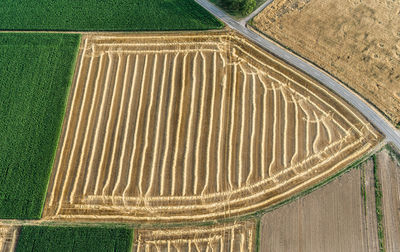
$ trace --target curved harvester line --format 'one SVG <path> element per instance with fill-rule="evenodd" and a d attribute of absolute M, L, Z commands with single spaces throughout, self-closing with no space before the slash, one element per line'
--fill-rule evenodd
<path fill-rule="evenodd" d="M 127 119 L 125 123 L 125 129 L 123 141 L 121 154 L 122 158 L 122 160 L 119 165 L 118 172 L 119 170 L 117 181 L 112 193 L 112 196 L 116 196 L 115 195 L 119 186 L 121 182 L 123 165 L 126 162 L 124 162 L 128 156 L 129 153 L 127 153 L 126 149 L 128 137 L 127 136 L 131 128 L 132 113 L 133 107 L 133 99 L 137 74 L 138 74 L 138 60 L 139 56 L 137 55 L 136 55 L 134 63 L 135 67 L 134 68 L 133 75 L 131 81 L 131 90 L 129 98 Z M 127 62 L 127 66 L 131 66 L 128 64 L 130 59 L 130 55 L 128 55 Z M 125 200 L 123 199 L 124 204 L 125 204 Z M 125 83 L 126 86 L 129 83 Z M 130 169 L 130 167 L 127 168 Z"/>
<path fill-rule="evenodd" d="M 247 76 L 246 72 L 243 68 L 242 64 L 239 64 L 241 70 L 243 74 L 243 83 L 242 81 L 243 88 L 241 100 L 241 119 L 240 134 L 239 153 L 238 157 L 239 161 L 238 178 L 238 185 L 239 189 L 242 185 L 243 175 L 243 156 L 242 158 L 243 152 L 244 133 L 245 129 L 245 108 L 246 104 L 245 100 L 246 96 L 246 87 L 248 86 L 247 81 Z"/>
<path fill-rule="evenodd" d="M 256 87 L 255 74 L 252 74 L 252 86 L 251 90 L 252 90 L 251 94 L 252 106 L 252 120 L 251 133 L 250 140 L 251 138 L 250 145 L 250 168 L 249 166 L 250 171 L 246 180 L 246 185 L 249 186 L 250 184 L 250 180 L 253 175 L 256 165 L 254 161 L 254 144 L 256 143 L 255 139 L 255 135 L 256 115 L 257 111 L 256 106 L 256 102 L 255 93 L 254 91 Z"/>
<path fill-rule="evenodd" d="M 222 83 L 222 92 L 220 110 L 218 137 L 218 142 L 217 147 L 218 145 L 217 158 L 218 156 L 217 163 L 217 175 L 216 173 L 217 179 L 217 192 L 221 192 L 222 180 L 222 173 L 221 169 L 222 165 L 222 161 L 221 161 L 223 154 L 222 150 L 223 144 L 222 145 L 223 137 L 222 131 L 224 120 L 223 120 L 225 113 L 225 106 L 227 79 L 226 72 L 223 76 Z M 219 55 L 222 60 L 223 58 L 223 69 L 226 69 L 226 64 L 224 59 L 220 53 Z"/>
<path fill-rule="evenodd" d="M 186 61 L 188 55 L 186 52 L 183 58 L 182 79 L 182 85 L 180 97 L 179 110 L 179 114 L 177 124 L 177 129 L 175 145 L 174 150 L 174 154 L 172 168 L 172 175 L 171 192 L 171 196 L 175 195 L 175 191 L 176 179 L 178 175 L 176 171 L 177 161 L 179 150 L 180 134 L 182 123 L 182 117 L 184 105 L 184 95 L 186 87 L 185 73 L 186 69 L 187 62 Z M 187 180 L 184 176 L 183 180 Z"/>
<path fill-rule="evenodd" d="M 111 161 L 109 167 L 109 171 L 108 173 L 106 182 L 103 188 L 102 195 L 106 195 L 106 191 L 109 190 L 113 170 L 115 170 L 114 167 L 115 161 L 117 159 L 116 154 L 116 150 L 119 143 L 118 141 L 118 137 L 121 133 L 122 128 L 121 125 L 123 110 L 124 107 L 126 102 L 125 101 L 127 82 L 129 64 L 129 55 L 128 56 L 125 64 L 124 75 L 123 79 L 121 83 L 123 83 L 121 95 L 121 100 L 119 105 L 120 109 L 118 115 L 116 128 L 115 139 L 113 143 L 111 158 Z M 119 170 L 116 170 L 116 171 L 119 177 Z M 118 77 L 119 75 L 119 71 L 116 73 Z M 117 84 L 120 81 L 116 81 Z"/>
<path fill-rule="evenodd" d="M 307 108 L 304 108 L 302 104 L 301 103 L 299 104 L 303 111 L 306 115 L 306 118 L 303 119 L 306 121 L 306 137 L 305 135 L 306 141 L 306 157 L 310 156 L 311 153 L 310 146 L 311 126 L 310 127 L 311 122 L 311 118 L 312 118 Z M 308 99 L 307 102 L 309 101 Z"/>
<path fill-rule="evenodd" d="M 258 78 L 261 83 L 264 90 L 263 96 L 262 111 L 263 111 L 262 116 L 262 123 L 263 125 L 262 129 L 261 146 L 261 152 L 262 152 L 260 156 L 261 160 L 261 166 L 262 180 L 264 180 L 266 175 L 267 175 L 266 171 L 265 156 L 266 149 L 265 144 L 267 140 L 266 141 L 267 122 L 266 120 L 267 116 L 267 111 L 266 107 L 267 105 L 268 89 L 266 84 L 262 79 L 260 74 L 257 74 Z"/>
<path fill-rule="evenodd" d="M 333 137 L 332 139 L 332 134 L 331 129 L 327 124 L 326 120 L 330 120 L 330 118 L 329 117 L 325 117 L 322 121 L 324 128 L 325 126 L 326 131 L 328 134 L 328 142 L 329 144 L 332 143 Z"/>
<path fill-rule="evenodd" d="M 282 86 L 281 88 L 281 93 L 284 101 L 285 107 L 284 111 L 285 117 L 284 121 L 283 140 L 283 164 L 284 168 L 286 168 L 288 163 L 287 158 L 288 160 L 287 153 L 287 145 L 288 127 L 288 120 L 289 122 L 288 113 L 288 99 L 285 92 L 284 91 Z"/>
<path fill-rule="evenodd" d="M 134 137 L 134 146 L 133 144 L 132 152 L 130 157 L 129 168 L 128 180 L 122 195 L 125 197 L 129 190 L 132 183 L 132 172 L 134 169 L 133 163 L 135 155 L 136 155 L 136 150 L 138 146 L 137 142 L 139 137 L 138 136 L 138 130 L 140 123 L 140 119 L 143 119 L 140 115 L 141 109 L 142 111 L 143 100 L 144 84 L 148 62 L 148 55 L 146 55 L 145 58 L 142 78 L 140 86 L 140 94 L 138 104 L 138 108 L 136 114 L 135 126 Z"/>
<path fill-rule="evenodd" d="M 156 161 L 158 156 L 159 150 L 159 140 L 161 137 L 160 126 L 163 104 L 165 92 L 165 88 L 167 64 L 168 54 L 165 54 L 162 69 L 163 73 L 162 78 L 161 84 L 160 82 L 161 87 L 160 102 L 158 106 L 159 107 L 157 111 L 157 118 L 155 136 L 156 138 L 154 146 L 155 150 L 154 157 L 152 161 L 150 176 L 149 186 L 145 194 L 145 197 L 148 197 L 150 193 L 154 183 L 154 177 L 156 176 L 155 172 L 156 168 Z"/>
<path fill-rule="evenodd" d="M 271 82 L 271 86 L 273 90 L 274 108 L 274 120 L 273 125 L 274 131 L 273 129 L 272 152 L 272 158 L 270 164 L 269 163 L 268 174 L 271 175 L 272 173 L 272 168 L 275 163 L 276 155 L 275 153 L 277 152 L 276 147 L 276 141 L 277 135 L 281 132 L 278 132 L 278 127 L 277 123 L 278 119 L 278 114 L 277 93 L 277 89 L 274 82 Z"/>
<path fill-rule="evenodd" d="M 314 153 L 318 152 L 317 147 L 318 146 L 316 146 L 319 139 L 321 135 L 321 125 L 320 120 L 317 120 L 317 133 L 313 141 L 312 147 L 313 149 L 313 153 Z M 314 116 L 316 118 L 318 118 L 317 114 L 316 114 L 314 110 L 313 112 Z"/>
<path fill-rule="evenodd" d="M 61 169 L 60 164 L 64 158 L 65 153 L 66 155 L 65 146 L 67 142 L 67 141 L 63 140 L 62 146 L 60 150 L 60 157 L 54 167 L 57 167 L 54 182 L 55 180 L 53 187 L 51 191 L 52 192 L 50 197 L 49 204 L 49 205 L 53 205 L 54 204 L 55 192 L 55 187 L 57 186 L 57 182 L 62 182 L 60 181 L 59 181 L 60 171 Z M 82 74 L 83 63 L 85 56 L 87 44 L 87 39 L 86 37 L 84 44 L 82 54 L 79 63 L 79 69 L 77 73 L 76 84 L 77 82 L 78 84 Z M 66 119 L 65 135 L 67 136 L 71 128 L 71 120 L 72 116 L 67 116 Z M 77 90 L 77 84 L 74 90 L 74 93 L 71 94 L 72 98 L 71 106 L 71 110 L 75 110 L 75 102 Z M 59 200 L 59 204 L 61 204 L 60 202 Z"/>
<path fill-rule="evenodd" d="M 140 165 L 138 182 L 139 188 L 139 192 L 140 196 L 143 196 L 143 183 L 144 169 L 145 157 L 147 152 L 148 146 L 148 142 L 151 117 L 151 113 L 154 102 L 154 88 L 155 84 L 156 74 L 158 59 L 158 54 L 155 54 L 155 56 L 153 66 L 152 80 L 151 83 L 150 99 L 147 116 L 146 120 L 145 133 L 145 142 L 142 154 L 141 153 Z M 131 169 L 133 168 L 132 166 Z"/>
<path fill-rule="evenodd" d="M 205 194 L 208 184 L 209 179 L 210 181 L 211 157 L 210 159 L 211 152 L 212 132 L 213 130 L 214 112 L 215 95 L 216 91 L 216 76 L 217 72 L 216 61 L 216 53 L 213 53 L 213 72 L 210 74 L 213 74 L 212 91 L 211 105 L 210 114 L 210 125 L 208 134 L 207 147 L 207 159 L 206 178 L 206 182 L 203 189 L 201 193 L 201 195 Z"/>
<path fill-rule="evenodd" d="M 97 174 L 96 182 L 95 187 L 95 191 L 94 191 L 96 195 L 100 194 L 100 189 L 101 191 L 100 185 L 102 177 L 103 170 L 105 170 L 106 162 L 104 153 L 106 148 L 107 148 L 110 143 L 111 139 L 110 135 L 111 133 L 110 127 L 111 119 L 113 115 L 114 109 L 117 104 L 115 101 L 116 91 L 115 83 L 114 83 L 109 82 L 110 86 L 114 86 L 112 90 L 111 107 L 110 111 L 106 119 L 106 124 L 104 141 L 102 144 L 102 149 L 101 154 L 102 152 L 99 168 Z M 119 77 L 118 73 L 120 72 L 121 59 L 119 54 L 118 59 L 116 75 L 116 79 L 120 78 Z M 120 82 L 116 80 L 116 83 Z"/>
<path fill-rule="evenodd" d="M 201 148 L 200 147 L 200 140 L 201 136 L 202 128 L 203 127 L 199 126 L 197 131 L 196 148 L 195 164 L 194 185 L 194 194 L 196 195 L 197 194 L 199 175 L 199 153 Z M 205 96 L 206 84 L 206 61 L 204 56 L 202 52 L 200 52 L 203 64 L 202 72 L 203 76 L 202 87 L 201 86 L 202 91 L 201 93 L 200 114 L 199 125 L 203 125 L 203 121 L 204 111 L 203 113 Z"/>
<path fill-rule="evenodd" d="M 85 111 L 85 102 L 87 99 L 88 90 L 89 82 L 92 70 L 93 58 L 94 57 L 91 57 L 89 63 L 88 72 L 86 80 L 84 86 L 85 86 L 84 91 L 83 97 L 81 101 L 81 109 L 78 118 L 78 122 L 73 137 L 74 140 L 70 151 L 71 155 L 68 161 L 67 167 L 72 167 L 71 163 L 76 160 L 78 154 L 78 148 L 76 148 L 76 145 L 78 137 L 78 132 L 81 130 L 82 126 L 81 127 L 82 121 L 82 112 Z M 76 189 L 77 183 L 79 179 L 75 179 L 74 184 L 73 182 L 73 187 L 69 196 L 69 203 L 71 204 L 74 198 L 75 193 Z M 78 173 L 77 177 L 79 178 L 83 167 L 82 167 L 78 165 L 77 168 L 77 173 Z M 88 128 L 86 128 L 84 134 L 85 138 L 87 134 L 88 130 Z M 66 182 L 68 183 L 69 174 L 67 171 L 67 177 Z M 89 106 L 89 109 L 91 109 L 91 106 Z"/>
<path fill-rule="evenodd" d="M 230 118 L 229 133 L 229 144 L 228 157 L 229 167 L 233 167 L 232 165 L 233 159 L 232 155 L 233 143 L 233 126 L 235 115 L 235 98 L 236 94 L 237 76 L 237 66 L 235 63 L 233 66 L 232 90 L 233 90 L 231 99 L 232 101 L 232 106 L 230 109 L 231 114 Z M 228 175 L 229 191 L 233 190 L 234 187 L 232 181 L 232 171 L 228 167 L 227 172 L 228 170 Z"/>
<path fill-rule="evenodd" d="M 195 99 L 196 85 L 196 81 L 197 75 L 196 77 L 197 65 L 197 61 L 198 53 L 197 51 L 194 57 L 193 61 L 192 80 L 193 78 L 192 89 L 190 107 L 189 119 L 188 120 L 189 124 L 188 135 L 186 142 L 186 148 L 184 149 L 192 148 L 193 144 L 188 144 L 188 142 L 192 142 L 192 130 L 194 126 L 193 115 L 194 109 L 193 107 Z M 188 161 L 188 151 L 185 151 L 184 158 L 184 162 L 183 187 L 183 191 L 182 195 L 186 195 L 187 182 L 188 180 L 188 168 L 189 168 Z"/>
<path fill-rule="evenodd" d="M 169 145 L 170 139 L 171 123 L 172 119 L 171 118 L 172 112 L 172 108 L 174 104 L 174 100 L 175 87 L 174 82 L 175 84 L 176 65 L 177 59 L 179 54 L 176 54 L 173 61 L 172 72 L 172 80 L 171 78 L 172 87 L 169 105 L 168 112 L 167 124 L 166 139 L 166 149 L 164 153 L 164 155 L 161 172 L 160 182 L 160 195 L 162 196 L 164 195 L 165 181 L 165 172 L 167 168 L 166 166 L 167 164 L 166 160 L 170 147 L 170 143 Z"/>
<path fill-rule="evenodd" d="M 293 164 L 294 160 L 296 160 L 298 156 L 299 148 L 299 142 L 298 138 L 299 134 L 299 119 L 298 104 L 295 99 L 293 93 L 291 93 L 291 98 L 294 104 L 295 108 L 295 135 L 298 136 L 294 138 L 295 140 L 295 151 L 290 161 L 289 162 L 291 166 L 295 165 Z"/>

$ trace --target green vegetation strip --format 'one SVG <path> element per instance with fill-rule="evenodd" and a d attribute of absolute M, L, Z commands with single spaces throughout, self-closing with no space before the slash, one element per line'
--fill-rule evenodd
<path fill-rule="evenodd" d="M 80 36 L 73 34 L 34 34 L 0 33 L 0 40 L 0 219 L 33 219 L 40 218 L 56 148 L 61 129 L 69 87 L 71 83 L 79 44 Z"/>
<path fill-rule="evenodd" d="M 147 31 L 151 30 L 155 31 L 162 30 L 199 30 L 220 28 L 224 25 L 193 0 L 87 0 L 83 1 L 73 0 L 44 0 L 40 1 L 30 0 L 2 0 L 0 6 L 0 30 L 46 30 L 69 31 Z"/>
<path fill-rule="evenodd" d="M 377 222 L 377 226 L 379 245 L 380 251 L 385 251 L 384 242 L 384 234 L 383 219 L 382 198 L 382 190 L 378 175 L 378 164 L 376 159 L 376 155 L 373 155 L 374 174 L 375 186 L 375 194 L 376 206 Z"/>
<path fill-rule="evenodd" d="M 23 226 L 21 229 L 16 249 L 17 252 L 34 251 L 99 251 L 131 251 L 133 236 L 133 232 L 131 229 L 123 228 L 111 228 L 77 227 L 61 227 L 39 226 Z"/>

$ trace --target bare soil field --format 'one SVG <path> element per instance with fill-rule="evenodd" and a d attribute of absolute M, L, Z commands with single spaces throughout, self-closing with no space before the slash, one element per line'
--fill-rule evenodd
<path fill-rule="evenodd" d="M 375 251 L 379 250 L 375 201 L 373 166 L 373 161 L 370 159 L 359 168 L 355 168 L 337 178 L 328 184 L 305 196 L 290 203 L 265 214 L 261 219 L 260 238 L 260 251 Z"/>
<path fill-rule="evenodd" d="M 399 251 L 400 249 L 400 201 L 400 166 L 399 161 L 386 150 L 384 150 L 377 154 L 378 175 L 382 190 L 382 196 L 384 236 L 384 242 L 386 251 Z"/>
<path fill-rule="evenodd" d="M 351 87 L 383 112 L 397 125 L 400 121 L 400 1 L 384 0 L 380 1 L 372 0 L 344 0 L 339 3 L 335 0 L 276 0 L 254 18 L 252 25 L 259 31 L 319 66 Z"/>
<path fill-rule="evenodd" d="M 245 222 L 229 223 L 211 226 L 197 227 L 172 228 L 165 230 L 161 229 L 153 230 L 135 230 L 135 234 L 133 247 L 133 251 L 141 252 L 142 251 L 189 251 L 195 252 L 210 251 L 227 251 L 234 252 L 238 251 L 245 252 L 250 252 L 255 251 L 256 231 L 255 223 L 250 221 Z"/>
<path fill-rule="evenodd" d="M 335 95 L 316 82 L 250 43 L 242 37 L 230 31 L 216 31 L 205 33 L 148 33 L 136 35 L 87 35 L 83 37 L 78 64 L 47 196 L 43 217 L 47 219 L 62 219 L 116 221 L 183 221 L 222 218 L 252 212 L 285 199 L 331 176 L 357 159 L 378 142 L 381 137 L 363 117 Z"/>
<path fill-rule="evenodd" d="M 15 249 L 18 238 L 18 228 L 13 226 L 0 225 L 0 251 L 14 251 Z"/>

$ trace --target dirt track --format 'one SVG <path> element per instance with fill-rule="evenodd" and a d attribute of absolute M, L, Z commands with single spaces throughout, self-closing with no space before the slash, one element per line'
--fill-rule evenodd
<path fill-rule="evenodd" d="M 6 226 L 0 225 L 0 251 L 14 251 L 15 249 L 18 237 L 18 228 L 13 226 Z"/>
<path fill-rule="evenodd" d="M 97 219 L 117 221 L 175 221 L 212 219 L 250 212 L 282 200 L 305 188 L 332 175 L 368 151 L 381 137 L 360 115 L 338 98 L 315 82 L 231 32 L 222 31 L 206 33 L 179 33 L 108 36 L 104 35 L 84 36 L 76 75 L 70 98 L 43 216 L 48 219 Z"/>
<path fill-rule="evenodd" d="M 258 30 L 316 64 L 354 89 L 381 110 L 395 123 L 400 122 L 400 60 L 400 5 L 398 1 L 352 0 L 345 0 L 340 2 L 333 0 L 276 0 L 255 17 L 253 24 Z"/>

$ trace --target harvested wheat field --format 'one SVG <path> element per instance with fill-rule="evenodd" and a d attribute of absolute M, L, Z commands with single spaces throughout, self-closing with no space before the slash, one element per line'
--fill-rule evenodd
<path fill-rule="evenodd" d="M 260 238 L 260 251 L 379 251 L 375 202 L 375 193 L 373 167 L 373 161 L 370 159 L 358 168 L 353 169 L 313 192 L 290 203 L 265 214 L 261 219 Z"/>
<path fill-rule="evenodd" d="M 389 0 L 378 1 L 374 0 L 344 0 L 339 2 L 335 0 L 276 0 L 253 19 L 253 25 L 258 30 L 316 64 L 351 87 L 377 107 L 395 123 L 400 125 L 400 6 L 400 2 Z"/>
<path fill-rule="evenodd" d="M 116 221 L 182 221 L 221 218 L 252 212 L 282 200 L 334 174 L 358 158 L 376 144 L 380 136 L 363 117 L 340 99 L 317 83 L 230 31 L 219 31 L 206 33 L 151 33 L 135 35 L 92 35 L 83 37 L 78 65 L 52 175 L 43 216 L 46 219 L 62 219 Z"/>
<path fill-rule="evenodd" d="M 400 249 L 400 210 L 400 159 L 396 159 L 395 154 L 385 150 L 377 154 L 378 179 L 381 184 L 382 192 L 382 207 L 384 234 L 384 243 L 386 251 L 399 251 Z"/>
<path fill-rule="evenodd" d="M 165 230 L 161 229 L 153 230 L 140 230 L 135 231 L 133 250 L 138 252 L 143 251 L 190 251 L 194 252 L 209 251 L 229 251 L 234 252 L 238 251 L 245 252 L 255 251 L 256 233 L 256 226 L 254 222 L 249 221 L 245 222 L 229 223 L 210 226 L 198 227 L 171 228 Z"/>
<path fill-rule="evenodd" d="M 0 251 L 14 251 L 15 249 L 18 238 L 18 228 L 13 226 L 0 225 Z"/>

